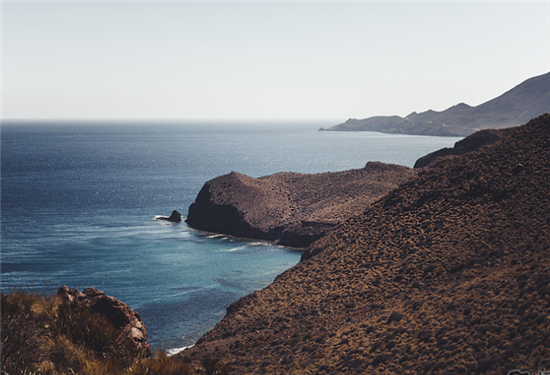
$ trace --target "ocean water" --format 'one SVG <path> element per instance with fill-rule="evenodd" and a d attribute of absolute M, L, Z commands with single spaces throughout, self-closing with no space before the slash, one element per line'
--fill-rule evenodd
<path fill-rule="evenodd" d="M 191 345 L 224 316 L 226 307 L 243 296 L 268 285 L 278 275 L 299 262 L 301 252 L 262 242 L 238 239 L 192 230 L 184 223 L 172 224 L 154 219 L 156 215 L 168 215 L 175 209 L 184 215 L 205 181 L 233 171 L 257 177 L 283 171 L 314 173 L 361 168 L 370 160 L 412 166 L 417 158 L 440 148 L 452 146 L 460 138 L 395 135 L 367 132 L 317 132 L 318 128 L 333 125 L 327 121 L 291 122 L 211 122 L 152 122 L 51 122 L 3 123 L 1 129 L 1 291 L 20 286 L 54 291 L 62 285 L 82 289 L 92 286 L 120 299 L 139 312 L 145 323 L 151 347 L 172 352 Z"/>

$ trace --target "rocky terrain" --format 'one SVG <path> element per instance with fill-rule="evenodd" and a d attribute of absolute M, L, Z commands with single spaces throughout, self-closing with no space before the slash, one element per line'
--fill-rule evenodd
<path fill-rule="evenodd" d="M 154 372 L 155 367 L 165 369 L 170 366 L 181 370 L 192 369 L 185 363 L 165 360 L 160 352 L 158 358 L 153 358 L 149 345 L 146 341 L 147 333 L 139 314 L 124 303 L 94 288 L 85 288 L 83 292 L 63 286 L 59 289 L 57 294 L 44 294 L 19 288 L 12 288 L 8 291 L 2 290 L 1 297 L 1 350 L 0 373 L 4 375 L 11 374 L 49 374 L 54 375 L 89 374 L 118 374 L 137 375 L 169 372 Z M 192 374 L 181 371 L 177 374 Z"/>
<path fill-rule="evenodd" d="M 280 244 L 295 247 L 305 247 L 352 214 L 362 212 L 368 205 L 416 174 L 411 168 L 370 161 L 364 168 L 349 171 L 314 174 L 305 174 L 286 172 L 258 178 L 254 178 L 234 172 L 214 179 L 205 183 L 194 203 L 190 206 L 187 221 L 188 225 L 197 229 L 242 237 L 276 241 Z"/>
<path fill-rule="evenodd" d="M 550 120 L 548 113 L 519 128 L 510 135 L 476 151 L 444 160 L 424 170 L 358 214 L 346 220 L 308 248 L 299 264 L 282 274 L 269 286 L 243 298 L 229 307 L 223 320 L 193 347 L 180 354 L 179 358 L 192 363 L 207 355 L 223 358 L 232 374 L 325 374 L 394 373 L 502 374 L 515 369 L 535 372 L 550 369 Z"/>
<path fill-rule="evenodd" d="M 490 128 L 500 128 L 521 125 L 534 118 L 550 111 L 550 72 L 529 79 L 496 98 L 474 107 L 461 103 L 441 112 L 431 110 L 420 113 L 414 112 L 405 117 L 395 116 L 377 116 L 364 119 L 350 119 L 343 123 L 324 130 L 337 131 L 375 131 L 389 133 L 447 136 L 466 136 L 481 129 Z"/>
<path fill-rule="evenodd" d="M 495 142 L 503 138 L 512 134 L 516 129 L 514 128 L 505 128 L 501 129 L 486 129 L 478 131 L 455 143 L 454 147 L 441 149 L 426 155 L 418 159 L 415 163 L 414 168 L 424 168 L 434 164 L 442 160 L 453 156 L 462 155 L 476 150 L 479 148 Z"/>
<path fill-rule="evenodd" d="M 369 205 L 417 173 L 406 167 L 375 162 L 369 162 L 364 168 L 350 171 L 314 174 L 280 173 L 256 179 L 234 172 L 227 175 L 218 177 L 206 183 L 189 209 L 189 214 L 186 221 L 192 228 L 241 237 L 275 241 L 282 245 L 297 247 L 305 247 L 317 240 L 340 222 L 363 211 Z M 494 142 L 511 134 L 515 128 L 481 130 L 457 142 L 453 148 L 445 148 L 429 154 L 417 160 L 413 169 L 425 168 L 447 158 L 467 153 Z M 157 217 L 157 219 L 170 220 L 175 216 L 175 223 L 182 218 L 175 210 L 171 217 Z"/>

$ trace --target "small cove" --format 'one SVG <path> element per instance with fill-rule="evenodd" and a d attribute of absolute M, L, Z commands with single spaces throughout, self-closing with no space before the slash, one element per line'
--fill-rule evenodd
<path fill-rule="evenodd" d="M 278 275 L 299 262 L 300 252 L 257 241 L 248 241 L 191 230 L 184 223 L 170 224 L 153 219 L 157 215 L 169 215 L 175 208 L 184 215 L 205 181 L 220 175 L 235 171 L 254 177 L 285 171 L 315 173 L 361 168 L 370 160 L 412 166 L 417 158 L 437 149 L 452 146 L 459 138 L 428 137 L 371 133 L 317 132 L 331 123 L 311 121 L 252 124 L 231 122 L 139 123 L 52 123 L 2 124 L 2 263 L 1 286 L 4 291 L 14 286 L 33 286 L 44 291 L 46 282 L 54 291 L 61 285 L 82 288 L 93 286 L 123 301 L 139 312 L 145 322 L 152 348 L 167 350 L 191 345 L 222 318 L 227 306 L 241 297 L 267 285 Z"/>

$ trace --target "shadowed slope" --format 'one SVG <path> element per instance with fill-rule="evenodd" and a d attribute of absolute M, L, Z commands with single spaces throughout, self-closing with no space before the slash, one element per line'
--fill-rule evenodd
<path fill-rule="evenodd" d="M 548 369 L 550 330 L 550 121 L 550 115 L 545 115 L 516 130 L 511 136 L 468 154 L 443 161 L 422 172 L 358 215 L 351 218 L 310 246 L 301 263 L 281 275 L 269 287 L 245 297 L 229 307 L 226 317 L 193 348 L 181 354 L 192 360 L 208 353 L 226 358 L 235 373 L 268 374 L 439 373 L 478 373 L 501 374 L 516 368 L 534 371 Z"/>

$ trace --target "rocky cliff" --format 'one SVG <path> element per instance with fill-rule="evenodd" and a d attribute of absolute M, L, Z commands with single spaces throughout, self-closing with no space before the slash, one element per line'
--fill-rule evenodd
<path fill-rule="evenodd" d="M 340 172 L 314 174 L 280 173 L 259 178 L 253 178 L 234 172 L 214 179 L 205 183 L 194 202 L 190 207 L 186 222 L 193 228 L 241 237 L 275 241 L 283 245 L 298 247 L 303 247 L 318 239 L 337 224 L 352 215 L 361 212 L 370 204 L 403 182 L 415 175 L 415 171 L 406 167 L 375 162 L 369 162 L 364 168 Z"/>
<path fill-rule="evenodd" d="M 444 111 L 439 112 L 431 110 L 420 113 L 414 112 L 405 117 L 395 116 L 379 116 L 362 119 L 350 119 L 343 123 L 324 130 L 339 131 L 375 131 L 389 133 L 447 136 L 466 136 L 478 130 L 489 128 L 499 128 L 517 126 L 545 113 L 550 112 L 550 72 L 542 75 L 528 79 L 500 96 L 475 107 L 462 103 L 456 105 Z"/>
<path fill-rule="evenodd" d="M 278 277 L 271 285 L 244 298 L 229 307 L 223 320 L 191 349 L 182 352 L 181 357 L 192 361 L 206 355 L 223 358 L 234 373 L 261 374 L 466 373 L 502 374 L 515 369 L 537 371 L 548 370 L 550 353 L 550 204 L 550 115 L 544 115 L 517 129 L 509 136 L 470 153 L 445 160 L 421 172 L 359 214 L 348 219 L 309 247 L 302 262 Z"/>

